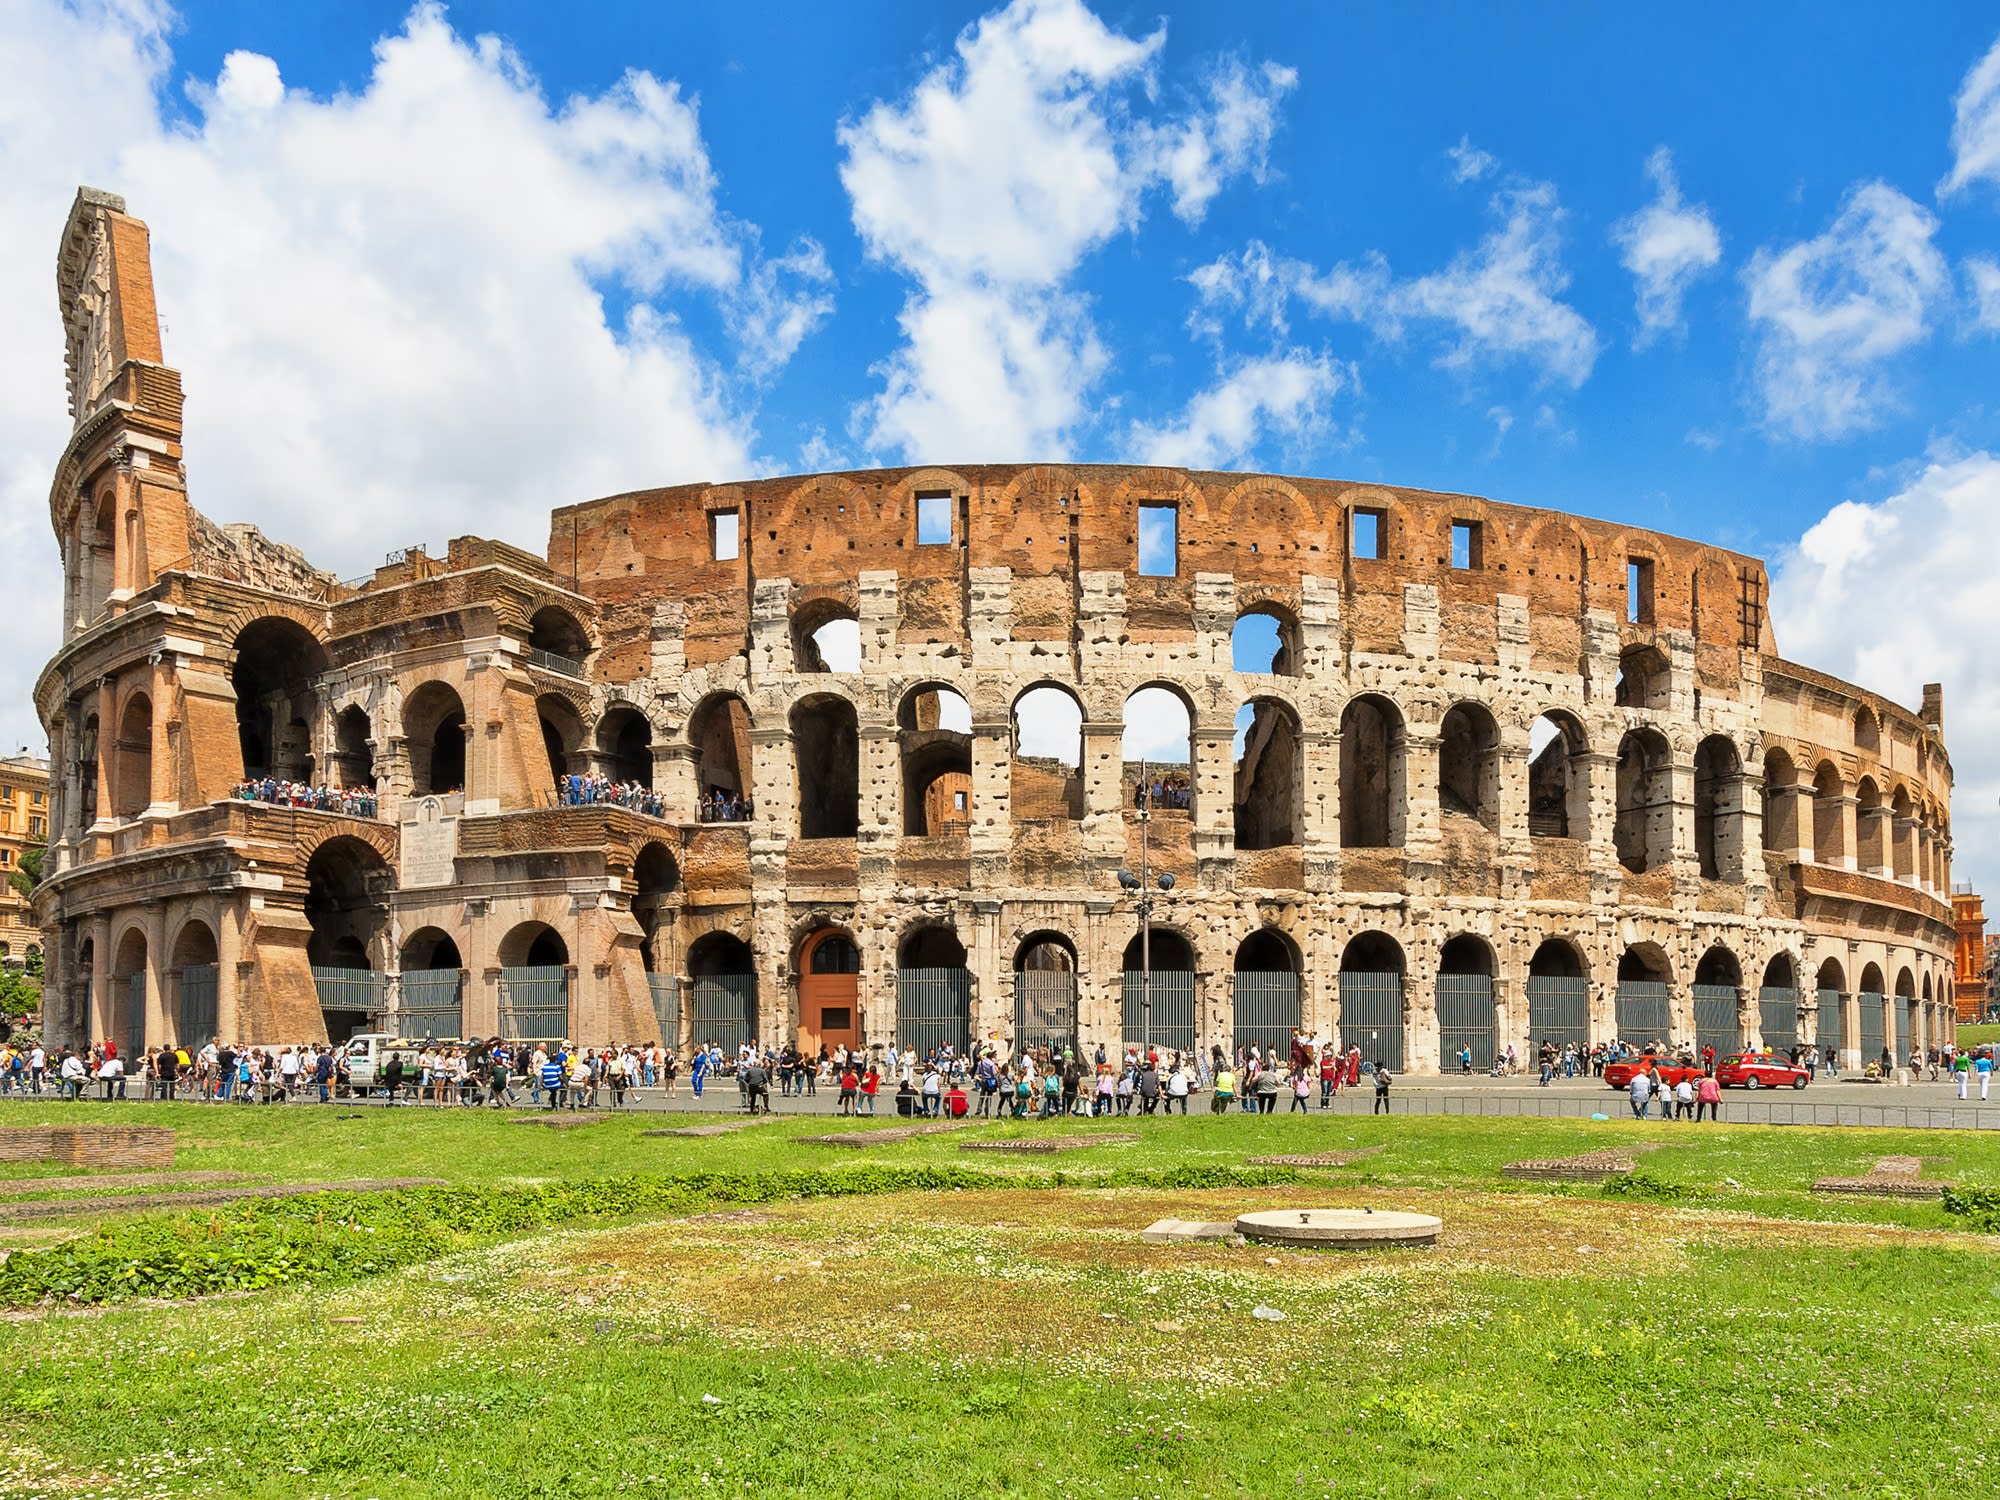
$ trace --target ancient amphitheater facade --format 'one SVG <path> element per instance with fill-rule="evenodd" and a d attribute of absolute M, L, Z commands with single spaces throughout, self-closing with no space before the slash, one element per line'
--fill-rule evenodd
<path fill-rule="evenodd" d="M 57 1038 L 293 1040 L 379 1025 L 419 1034 L 852 1042 L 1280 1040 L 1297 1023 L 1415 1069 L 1537 1041 L 1631 1036 L 1837 1044 L 1852 1062 L 1950 1033 L 1949 765 L 1934 688 L 1916 713 L 1778 656 L 1758 560 L 1650 532 L 1461 496 L 1297 478 L 1126 467 L 1011 465 L 833 474 L 635 492 L 556 511 L 545 556 L 466 536 L 343 583 L 251 529 L 210 524 L 183 487 L 180 380 L 161 351 L 144 228 L 107 194 L 81 193 L 58 262 L 75 427 L 49 496 L 66 577 L 63 643 L 36 688 L 54 762 L 51 874 L 37 898 L 53 964 L 46 1022 Z M 1187 718 L 1186 748 L 1143 770 L 1123 753 L 1133 699 L 1157 689 Z M 1144 861 L 1151 900 L 1151 1009 L 1142 1008 L 1136 899 L 1117 878 Z M 337 810 L 271 804 L 278 781 L 348 790 Z M 627 806 L 588 801 L 597 777 L 626 788 Z"/>

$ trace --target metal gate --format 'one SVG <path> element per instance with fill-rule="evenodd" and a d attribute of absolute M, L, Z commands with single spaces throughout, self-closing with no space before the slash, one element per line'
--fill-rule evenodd
<path fill-rule="evenodd" d="M 127 982 L 126 1038 L 126 1056 L 135 1061 L 147 1047 L 145 974 L 141 971 L 130 975 Z"/>
<path fill-rule="evenodd" d="M 1859 1017 L 1859 1031 L 1858 1044 L 1860 1063 L 1863 1068 L 1878 1063 L 1885 1044 L 1884 1037 L 1885 1024 L 1883 1012 L 1883 996 L 1878 993 L 1862 992 L 1857 998 Z"/>
<path fill-rule="evenodd" d="M 1240 1048 L 1258 1047 L 1263 1055 L 1289 1058 L 1292 1033 L 1301 1023 L 1300 977 L 1295 973 L 1283 971 L 1239 971 L 1234 974 L 1234 1043 Z"/>
<path fill-rule="evenodd" d="M 1906 1064 L 1912 1048 L 1914 1032 L 1913 1026 L 1915 1001 L 1913 997 L 1897 996 L 1892 1004 L 1896 1028 L 1894 1059 L 1899 1068 Z"/>
<path fill-rule="evenodd" d="M 689 1040 L 692 1045 L 703 1046 L 713 1042 L 728 1052 L 755 1038 L 758 1014 L 756 976 L 750 973 L 725 973 L 694 977 Z"/>
<path fill-rule="evenodd" d="M 503 967 L 500 972 L 498 1018 L 501 1037 L 511 1040 L 561 1040 L 569 1035 L 567 973 L 566 966 L 541 966 Z"/>
<path fill-rule="evenodd" d="M 179 992 L 176 1021 L 178 1040 L 192 1047 L 199 1047 L 215 1037 L 219 1023 L 217 991 L 219 970 L 217 965 L 186 966 L 180 971 Z"/>
<path fill-rule="evenodd" d="M 1440 974 L 1436 983 L 1441 1067 L 1445 1072 L 1457 1071 L 1461 1068 L 1460 1051 L 1470 1049 L 1472 1067 L 1483 1071 L 1493 1066 L 1499 1046 L 1491 977 L 1477 974 Z"/>
<path fill-rule="evenodd" d="M 1526 983 L 1529 1008 L 1528 1053 L 1535 1054 L 1544 1040 L 1552 1043 L 1559 1053 L 1566 1044 L 1573 1043 L 1581 1053 L 1590 1046 L 1590 981 L 1581 977 L 1553 976 L 1531 976 Z"/>
<path fill-rule="evenodd" d="M 1014 1050 L 1026 1053 L 1045 1046 L 1053 1057 L 1076 1045 L 1076 1015 L 1077 975 L 1071 970 L 1025 969 L 1015 972 Z"/>
<path fill-rule="evenodd" d="M 1760 1029 L 1765 1046 L 1775 1052 L 1788 1053 L 1798 1042 L 1799 992 L 1789 988 L 1764 987 L 1759 991 Z"/>
<path fill-rule="evenodd" d="M 320 966 L 316 965 L 311 969 L 321 1010 L 361 1012 L 373 1017 L 383 1009 L 381 976 L 368 969 Z"/>
<path fill-rule="evenodd" d="M 1817 1004 L 1815 1019 L 1816 1044 L 1823 1048 L 1832 1045 L 1838 1054 L 1843 1042 L 1843 993 L 1836 990 L 1821 989 L 1816 992 Z"/>
<path fill-rule="evenodd" d="M 1195 1047 L 1195 976 L 1191 971 L 1155 970 L 1151 973 L 1151 1023 L 1148 1029 L 1144 1002 L 1144 977 L 1141 971 L 1129 970 L 1123 974 L 1122 1025 L 1126 1045 L 1147 1042 L 1164 1054 L 1176 1051 L 1191 1053 Z"/>
<path fill-rule="evenodd" d="M 1713 1047 L 1718 1058 L 1741 1051 L 1743 1044 L 1740 1010 L 1740 994 L 1737 987 L 1695 984 L 1692 991 L 1698 1050 Z"/>
<path fill-rule="evenodd" d="M 971 1036 L 971 974 L 962 966 L 947 968 L 902 968 L 897 973 L 897 1041 L 900 1048 L 924 1058 L 941 1045 L 950 1047 L 961 1058 L 969 1052 Z"/>
<path fill-rule="evenodd" d="M 1399 973 L 1344 971 L 1339 973 L 1340 1034 L 1350 1045 L 1362 1047 L 1364 1057 L 1388 1067 L 1393 1072 L 1400 1072 L 1404 1065 L 1403 976 Z"/>
<path fill-rule="evenodd" d="M 1640 1048 L 1652 1042 L 1671 1040 L 1672 1021 L 1669 985 L 1660 981 L 1620 980 L 1617 986 L 1614 1003 L 1616 1033 L 1619 1040 Z"/>
<path fill-rule="evenodd" d="M 680 991 L 678 977 L 648 972 L 648 982 L 657 1031 L 656 1041 L 662 1046 L 678 1051 L 683 1046 Z"/>
<path fill-rule="evenodd" d="M 437 970 L 405 970 L 401 977 L 402 1004 L 399 1011 L 398 1028 L 403 1036 L 411 1038 L 460 1039 L 463 1035 L 462 990 L 461 973 L 455 969 Z"/>

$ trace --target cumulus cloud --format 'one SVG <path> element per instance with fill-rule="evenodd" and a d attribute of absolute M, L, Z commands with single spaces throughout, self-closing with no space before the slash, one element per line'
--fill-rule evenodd
<path fill-rule="evenodd" d="M 0 9 L 0 53 L 11 60 L 0 108 L 0 216 L 15 232 L 0 239 L 0 341 L 18 356 L 0 363 L 0 485 L 10 526 L 37 512 L 66 433 L 61 336 L 47 271 L 76 184 L 115 189 L 150 225 L 167 360 L 185 371 L 191 498 L 219 520 L 250 520 L 344 574 L 371 567 L 389 547 L 477 529 L 540 550 L 551 504 L 644 485 L 752 471 L 757 386 L 831 310 L 831 279 L 818 246 L 804 241 L 766 258 L 757 230 L 725 212 L 693 102 L 672 81 L 633 71 L 600 93 L 551 100 L 521 57 L 496 38 L 455 33 L 439 7 L 423 3 L 375 47 L 371 71 L 353 91 L 326 98 L 286 86 L 278 59 L 234 51 L 213 79 L 176 80 L 168 44 L 174 18 L 160 4 L 30 1 Z M 55 624 L 53 543 L 40 516 L 8 556 L 33 560 L 32 583 L 14 594 L 39 635 L 17 657 L 42 660 Z M 160 101 L 174 88 L 186 93 L 186 117 L 168 122 Z M 691 312 L 722 331 L 704 341 L 688 329 Z M 73 96 L 77 78 L 91 80 L 87 109 Z"/>
<path fill-rule="evenodd" d="M 1247 324 L 1285 332 L 1292 302 L 1322 316 L 1361 323 L 1386 341 L 1406 338 L 1412 327 L 1442 344 L 1435 363 L 1445 368 L 1465 371 L 1504 364 L 1526 364 L 1551 381 L 1578 387 L 1587 379 L 1601 346 L 1591 323 L 1561 298 L 1571 279 L 1561 260 L 1563 210 L 1552 184 L 1518 183 L 1498 190 L 1489 202 L 1496 226 L 1442 269 L 1410 280 L 1397 278 L 1379 254 L 1319 271 L 1305 261 L 1275 256 L 1262 241 L 1252 241 L 1243 251 L 1198 268 L 1188 278 L 1201 300 L 1193 326 L 1215 328 L 1220 310 L 1238 312 Z"/>
<path fill-rule="evenodd" d="M 1954 155 L 1953 168 L 1939 184 L 1938 194 L 1946 198 L 1981 180 L 2000 185 L 2000 39 L 1966 75 L 1955 102 L 1955 119 L 1951 139 Z"/>
<path fill-rule="evenodd" d="M 1981 257 L 1967 258 L 1964 267 L 1971 291 L 1970 323 L 1974 329 L 1986 332 L 2000 332 L 2000 262 Z"/>
<path fill-rule="evenodd" d="M 1992 558 L 2000 548 L 2000 456 L 1979 452 L 1930 460 L 1902 490 L 1877 502 L 1845 501 L 1831 509 L 1776 561 L 1772 582 L 1773 627 L 1783 654 L 1915 707 L 1928 680 L 1945 686 L 1946 734 L 1954 769 L 1953 834 L 1959 874 L 1991 889 L 2000 878 L 2000 819 L 1994 812 L 2000 793 L 2000 662 L 1991 649 L 1993 598 Z"/>
<path fill-rule="evenodd" d="M 955 460 L 1061 455 L 1088 412 L 1088 397 L 1109 364 L 1085 301 L 1068 281 L 1090 253 L 1139 224 L 1147 194 L 1165 187 L 1177 217 L 1197 223 L 1227 178 L 1262 175 L 1281 100 L 1296 80 L 1286 67 L 1230 62 L 1212 70 L 1198 99 L 1179 115 L 1146 114 L 1166 33 L 1130 38 L 1108 27 L 1078 0 L 1017 0 L 962 31 L 950 57 L 933 66 L 904 96 L 876 102 L 838 127 L 842 176 L 855 226 L 870 257 L 894 267 L 914 283 L 898 320 L 905 340 L 876 370 L 883 388 L 855 414 L 863 442 L 912 457 L 948 455 Z"/>
<path fill-rule="evenodd" d="M 1497 167 L 1497 159 L 1492 155 L 1473 146 L 1468 135 L 1462 135 L 1460 142 L 1447 150 L 1446 154 L 1451 163 L 1453 181 L 1462 184 L 1479 180 L 1489 175 Z"/>
<path fill-rule="evenodd" d="M 1634 278 L 1639 329 L 1633 347 L 1642 349 L 1659 337 L 1683 332 L 1682 299 L 1687 286 L 1703 272 L 1717 266 L 1721 257 L 1720 237 L 1704 205 L 1684 205 L 1670 152 L 1662 146 L 1650 156 L 1645 170 L 1655 189 L 1654 201 L 1614 227 L 1613 239 L 1621 251 L 1621 263 Z"/>
<path fill-rule="evenodd" d="M 1250 459 L 1265 436 L 1274 434 L 1292 445 L 1301 445 L 1325 430 L 1330 400 L 1354 383 L 1353 369 L 1321 352 L 1292 350 L 1231 362 L 1215 383 L 1195 395 L 1175 419 L 1156 426 L 1135 422 L 1127 436 L 1125 448 L 1134 461 L 1207 469 L 1234 467 Z"/>
<path fill-rule="evenodd" d="M 1932 241 L 1938 223 L 1931 214 L 1889 185 L 1872 181 L 1851 191 L 1827 232 L 1779 251 L 1759 250 L 1746 270 L 1756 388 L 1766 429 L 1796 439 L 1834 438 L 1874 426 L 1896 398 L 1885 364 L 1929 337 L 1933 312 L 1951 285 L 1945 260 Z"/>

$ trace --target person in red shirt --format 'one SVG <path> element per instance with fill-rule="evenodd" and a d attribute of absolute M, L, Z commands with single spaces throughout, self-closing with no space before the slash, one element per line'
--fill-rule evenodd
<path fill-rule="evenodd" d="M 880 1074 L 878 1068 L 871 1062 L 865 1074 L 860 1081 L 861 1102 L 867 1114 L 873 1117 L 880 1084 Z"/>
<path fill-rule="evenodd" d="M 839 1082 L 839 1113 L 843 1115 L 852 1115 L 856 1113 L 856 1101 L 860 1081 L 850 1065 L 842 1071 Z"/>
<path fill-rule="evenodd" d="M 953 1080 L 945 1101 L 944 1109 L 952 1118 L 963 1118 L 968 1112 L 968 1101 L 962 1083 Z"/>

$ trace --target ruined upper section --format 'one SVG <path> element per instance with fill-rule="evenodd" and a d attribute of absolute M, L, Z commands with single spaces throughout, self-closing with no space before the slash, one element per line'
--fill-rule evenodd
<path fill-rule="evenodd" d="M 159 365 L 163 358 L 150 261 L 147 225 L 127 215 L 123 198 L 85 186 L 79 189 L 66 224 L 58 255 L 58 294 L 66 335 L 66 365 L 70 413 L 79 428 L 98 406 L 115 377 L 130 360 Z"/>
<path fill-rule="evenodd" d="M 257 527 L 244 523 L 219 525 L 190 507 L 188 511 L 191 547 L 188 572 L 306 599 L 326 600 L 339 583 L 333 574 L 313 567 L 298 548 L 267 538 Z"/>

